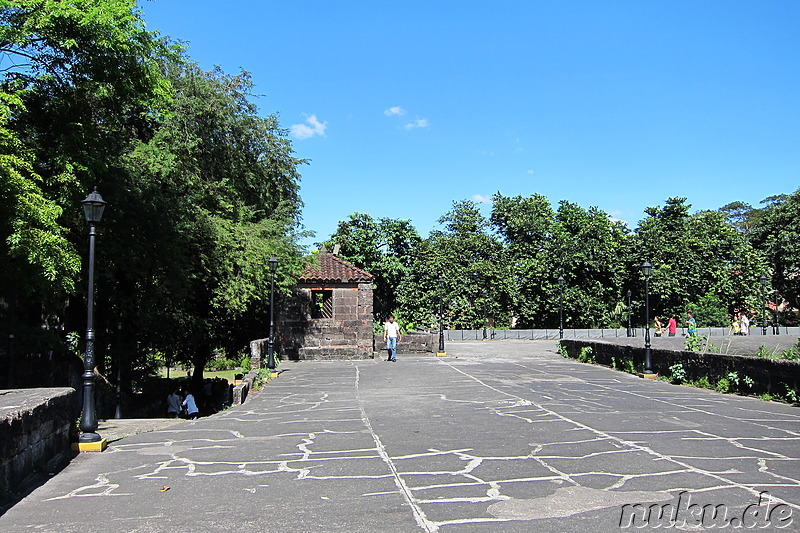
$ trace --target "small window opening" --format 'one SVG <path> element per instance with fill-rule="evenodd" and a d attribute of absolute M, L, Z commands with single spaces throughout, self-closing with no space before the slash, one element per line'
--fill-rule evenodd
<path fill-rule="evenodd" d="M 333 290 L 324 290 L 312 289 L 311 292 L 312 303 L 311 310 L 311 317 L 315 319 L 326 318 L 333 318 Z"/>

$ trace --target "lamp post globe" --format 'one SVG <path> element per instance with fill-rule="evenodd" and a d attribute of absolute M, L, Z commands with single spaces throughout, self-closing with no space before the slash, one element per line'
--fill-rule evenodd
<path fill-rule="evenodd" d="M 650 337 L 649 306 L 649 278 L 652 272 L 652 265 L 646 260 L 640 267 L 645 279 L 645 297 L 646 307 L 645 319 L 646 323 L 645 332 L 645 374 L 652 374 L 651 351 Z"/>
<path fill-rule="evenodd" d="M 96 225 L 101 221 L 106 203 L 95 188 L 82 202 L 85 219 L 89 226 L 88 290 L 87 307 L 87 325 L 85 341 L 84 371 L 82 375 L 83 389 L 83 402 L 80 426 L 81 434 L 78 439 L 79 443 L 89 444 L 101 441 L 101 437 L 96 432 L 98 426 L 95 407 L 95 375 L 94 371 L 95 363 L 94 349 L 95 333 L 93 323 L 94 299 L 94 272 Z"/>
<path fill-rule="evenodd" d="M 276 366 L 274 351 L 274 280 L 278 265 L 277 257 L 273 256 L 268 260 L 270 273 L 270 317 L 268 343 L 268 355 L 267 366 L 270 370 L 274 370 Z"/>
<path fill-rule="evenodd" d="M 559 290 L 559 339 L 563 339 L 563 289 L 565 282 L 564 276 L 559 276 L 558 280 Z"/>

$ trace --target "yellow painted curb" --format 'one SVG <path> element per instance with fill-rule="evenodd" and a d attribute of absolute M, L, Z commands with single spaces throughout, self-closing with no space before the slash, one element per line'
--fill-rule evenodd
<path fill-rule="evenodd" d="M 438 357 L 445 357 L 447 356 L 446 352 L 437 352 L 436 355 Z"/>
<path fill-rule="evenodd" d="M 642 376 L 641 377 L 645 379 L 650 379 L 654 380 L 657 379 L 658 375 L 654 373 L 644 373 L 640 375 Z"/>
<path fill-rule="evenodd" d="M 277 372 L 272 372 L 271 375 L 272 378 L 278 377 L 279 373 Z"/>
<path fill-rule="evenodd" d="M 102 438 L 100 441 L 87 443 L 73 442 L 71 446 L 72 450 L 80 452 L 102 452 L 107 448 L 108 442 L 107 438 Z"/>

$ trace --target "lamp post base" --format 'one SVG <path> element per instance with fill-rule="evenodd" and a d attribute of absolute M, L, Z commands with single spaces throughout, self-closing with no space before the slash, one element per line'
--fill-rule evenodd
<path fill-rule="evenodd" d="M 90 442 L 75 442 L 71 444 L 71 449 L 78 452 L 103 452 L 107 447 L 109 441 L 105 438 L 99 438 L 101 439 L 96 441 Z"/>
<path fill-rule="evenodd" d="M 651 373 L 645 372 L 638 375 L 644 379 L 648 379 L 655 380 L 658 378 L 658 374 L 654 373 Z"/>

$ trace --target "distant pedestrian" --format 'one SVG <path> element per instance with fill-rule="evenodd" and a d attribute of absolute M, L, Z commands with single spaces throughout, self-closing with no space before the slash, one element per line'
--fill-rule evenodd
<path fill-rule="evenodd" d="M 655 337 L 661 337 L 664 328 L 663 325 L 660 320 L 657 316 L 654 318 L 655 332 Z"/>
<path fill-rule="evenodd" d="M 749 334 L 750 321 L 745 313 L 741 313 L 740 320 L 739 319 L 740 325 L 740 334 L 745 336 Z"/>
<path fill-rule="evenodd" d="M 692 313 L 687 313 L 687 321 L 686 319 L 688 336 L 691 337 L 695 337 L 697 332 L 697 328 L 696 319 L 694 318 Z"/>
<path fill-rule="evenodd" d="M 196 404 L 194 397 L 188 389 L 184 390 L 185 397 L 182 403 L 182 406 L 184 409 L 188 418 L 192 420 L 196 420 L 199 415 L 199 411 Z"/>
<path fill-rule="evenodd" d="M 674 316 L 673 316 L 671 318 L 670 316 L 667 326 L 668 337 L 673 337 L 676 335 L 677 327 L 677 322 Z"/>
<path fill-rule="evenodd" d="M 179 389 L 175 389 L 172 393 L 168 395 L 167 400 L 167 416 L 170 418 L 177 418 L 182 410 L 182 400 Z"/>
<path fill-rule="evenodd" d="M 735 314 L 732 319 L 730 327 L 728 333 L 736 336 L 740 335 L 740 328 L 739 317 Z"/>
<path fill-rule="evenodd" d="M 386 347 L 388 354 L 387 361 L 396 362 L 396 358 L 397 344 L 402 338 L 399 325 L 394 321 L 394 317 L 390 315 L 387 322 L 384 325 L 384 339 L 386 342 Z"/>

